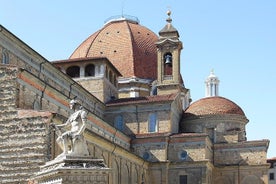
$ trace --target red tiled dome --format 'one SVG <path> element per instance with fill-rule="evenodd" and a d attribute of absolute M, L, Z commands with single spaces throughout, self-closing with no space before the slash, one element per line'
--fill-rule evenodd
<path fill-rule="evenodd" d="M 135 76 L 140 78 L 149 79 L 157 79 L 157 49 L 155 43 L 158 39 L 157 35 L 147 28 L 141 25 L 136 21 L 124 18 L 116 19 L 105 24 L 104 27 L 87 38 L 73 53 L 70 57 L 70 59 L 78 58 L 93 57 L 107 57 L 114 66 L 119 70 L 123 77 L 131 77 Z"/>
<path fill-rule="evenodd" d="M 236 104 L 228 99 L 222 97 L 214 96 L 216 97 L 211 97 L 203 98 L 191 104 L 185 111 L 184 115 L 185 117 L 196 116 L 206 115 L 217 114 L 232 114 L 245 116 L 245 115 L 242 109 Z"/>

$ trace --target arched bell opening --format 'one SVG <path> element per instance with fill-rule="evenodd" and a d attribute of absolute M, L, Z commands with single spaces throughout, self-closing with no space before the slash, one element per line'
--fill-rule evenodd
<path fill-rule="evenodd" d="M 91 76 L 95 76 L 95 66 L 92 64 L 90 64 L 86 66 L 85 69 L 85 76 L 87 77 Z"/>
<path fill-rule="evenodd" d="M 172 74 L 172 70 L 173 58 L 171 53 L 170 52 L 166 52 L 168 53 L 165 53 L 163 58 L 164 62 L 164 75 L 167 76 L 171 76 Z"/>
<path fill-rule="evenodd" d="M 80 67 L 78 66 L 72 66 L 68 68 L 67 67 L 66 74 L 73 78 L 81 77 L 80 76 Z"/>

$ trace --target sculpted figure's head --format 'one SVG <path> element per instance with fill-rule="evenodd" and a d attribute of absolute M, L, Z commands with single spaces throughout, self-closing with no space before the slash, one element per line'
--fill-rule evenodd
<path fill-rule="evenodd" d="M 78 106 L 80 109 L 81 106 L 79 101 L 74 99 L 72 99 L 69 104 L 70 109 L 74 109 L 72 110 L 78 109 Z"/>

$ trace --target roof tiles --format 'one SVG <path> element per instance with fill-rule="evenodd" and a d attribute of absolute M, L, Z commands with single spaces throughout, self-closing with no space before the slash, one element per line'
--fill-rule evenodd
<path fill-rule="evenodd" d="M 233 114 L 246 116 L 245 115 L 243 111 L 238 105 L 231 101 L 225 98 L 217 96 L 214 97 L 211 97 L 203 98 L 195 102 L 188 107 L 185 111 L 184 117 L 195 116 L 205 115 L 220 114 Z"/>
<path fill-rule="evenodd" d="M 70 59 L 76 58 L 91 57 L 107 57 L 114 66 L 119 70 L 123 77 L 136 77 L 150 79 L 157 79 L 157 49 L 155 43 L 158 39 L 157 35 L 147 28 L 136 23 L 131 21 L 125 20 L 120 21 L 112 21 L 104 26 L 104 27 L 87 38 L 73 53 L 70 57 Z"/>

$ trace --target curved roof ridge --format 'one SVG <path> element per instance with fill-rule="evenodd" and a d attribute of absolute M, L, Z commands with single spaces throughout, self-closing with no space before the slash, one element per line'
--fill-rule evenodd
<path fill-rule="evenodd" d="M 89 51 L 91 48 L 94 42 L 98 36 L 104 29 L 106 27 L 103 27 L 103 28 L 97 31 L 92 42 L 91 41 L 89 48 L 88 46 L 87 52 L 85 56 L 88 57 Z"/>
<path fill-rule="evenodd" d="M 131 50 L 132 54 L 131 55 L 133 60 L 135 60 L 134 51 L 133 45 L 134 38 L 132 32 L 128 21 L 127 20 L 123 21 L 126 22 L 127 28 L 128 26 L 128 31 L 130 35 L 131 42 L 132 44 L 130 44 L 131 46 Z M 134 70 L 135 71 L 135 63 L 133 63 L 133 68 Z M 134 74 L 136 73 L 134 71 Z"/>
<path fill-rule="evenodd" d="M 100 32 L 100 30 L 98 30 L 98 31 L 92 34 L 82 42 L 81 43 L 73 52 L 70 56 L 69 58 L 70 58 L 74 57 L 75 51 L 82 47 L 82 45 L 90 39 L 91 39 L 92 36 L 96 33 L 97 33 L 97 35 L 95 35 L 93 40 L 90 45 L 92 45 L 92 43 L 93 43 L 95 39 L 98 34 L 98 32 Z M 89 51 L 90 46 L 89 46 L 85 55 L 86 58 Z"/>
<path fill-rule="evenodd" d="M 91 35 L 83 42 L 80 45 L 73 53 L 70 57 L 70 59 L 76 58 L 95 57 L 106 57 L 120 72 L 124 78 L 133 77 L 137 77 L 143 79 L 153 79 L 153 80 L 157 78 L 157 52 L 155 43 L 158 39 L 157 35 L 149 29 L 145 27 L 131 21 L 125 20 L 121 20 L 119 21 L 114 21 L 110 22 L 97 31 Z"/>
<path fill-rule="evenodd" d="M 144 26 L 140 25 L 143 29 L 142 29 L 138 31 L 136 29 L 136 25 L 134 24 L 129 24 L 131 30 L 133 42 L 133 47 L 134 51 L 137 51 L 133 53 L 134 61 L 134 73 L 145 73 L 142 75 L 146 76 L 145 72 L 146 73 L 151 73 L 156 76 L 157 74 L 157 49 L 155 44 L 158 39 L 156 36 L 156 40 L 153 40 L 152 34 L 156 35 L 155 34 L 155 33 L 151 31 L 151 30 Z M 148 61 L 152 61 L 153 60 L 154 62 L 150 64 L 152 65 L 148 65 Z M 149 46 L 149 42 L 150 43 L 153 42 L 153 47 Z M 149 79 L 154 80 L 155 78 L 150 77 L 146 78 Z"/>

